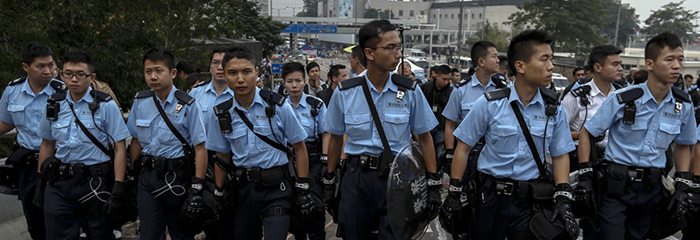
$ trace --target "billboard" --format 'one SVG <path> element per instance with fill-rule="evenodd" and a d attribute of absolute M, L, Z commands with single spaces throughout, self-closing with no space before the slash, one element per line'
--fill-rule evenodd
<path fill-rule="evenodd" d="M 338 17 L 341 18 L 353 18 L 354 8 L 354 1 L 356 0 L 339 0 L 338 3 L 338 8 L 339 6 L 338 13 Z"/>

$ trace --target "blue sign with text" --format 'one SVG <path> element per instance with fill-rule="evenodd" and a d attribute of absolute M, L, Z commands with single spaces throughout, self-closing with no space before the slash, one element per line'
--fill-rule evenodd
<path fill-rule="evenodd" d="M 286 28 L 282 30 L 282 33 L 337 33 L 337 26 L 335 25 L 310 24 L 289 24 Z"/>

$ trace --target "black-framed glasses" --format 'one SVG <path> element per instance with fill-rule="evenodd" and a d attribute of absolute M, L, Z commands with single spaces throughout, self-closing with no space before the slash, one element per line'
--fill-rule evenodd
<path fill-rule="evenodd" d="M 221 60 L 213 60 L 215 61 L 211 61 L 211 66 L 221 66 L 222 62 Z"/>
<path fill-rule="evenodd" d="M 61 74 L 62 78 L 67 80 L 69 79 L 73 79 L 71 78 L 76 77 L 80 80 L 82 80 L 86 78 L 90 75 L 90 73 L 78 72 L 62 71 Z"/>
<path fill-rule="evenodd" d="M 403 46 L 403 44 L 390 44 L 390 45 L 379 47 L 380 48 L 389 51 L 396 52 L 400 51 Z"/>

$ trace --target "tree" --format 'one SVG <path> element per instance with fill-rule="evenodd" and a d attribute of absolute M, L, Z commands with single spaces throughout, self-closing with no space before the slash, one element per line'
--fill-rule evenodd
<path fill-rule="evenodd" d="M 495 23 L 491 23 L 487 21 L 486 24 L 477 28 L 474 33 L 469 36 L 466 41 L 466 45 L 470 46 L 479 41 L 489 41 L 493 43 L 500 52 L 506 52 L 508 47 L 511 37 L 512 39 L 511 33 L 507 31 L 502 29 Z"/>
<path fill-rule="evenodd" d="M 641 29 L 639 25 L 639 15 L 635 14 L 636 9 L 627 4 L 622 4 L 620 8 L 620 16 L 618 29 L 618 33 L 617 46 L 623 46 L 626 42 L 629 37 L 634 35 Z M 606 23 L 602 29 L 601 35 L 608 40 L 609 43 L 615 45 L 615 30 L 617 22 L 617 7 L 610 7 L 605 10 L 607 10 L 606 15 L 612 17 L 609 21 L 604 22 Z M 618 3 L 613 3 L 617 6 Z"/>
<path fill-rule="evenodd" d="M 681 6 L 685 1 L 680 1 L 678 2 L 672 2 L 665 5 L 659 10 L 653 10 L 649 17 L 643 22 L 648 26 L 642 30 L 645 34 L 655 35 L 664 32 L 670 32 L 678 35 L 682 40 L 693 40 L 693 36 L 696 34 L 695 29 L 699 26 L 692 21 L 698 19 L 699 15 L 698 11 L 688 10 Z"/>

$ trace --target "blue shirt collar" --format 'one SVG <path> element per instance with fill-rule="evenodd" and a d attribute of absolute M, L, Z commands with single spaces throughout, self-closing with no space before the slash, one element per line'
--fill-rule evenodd
<path fill-rule="evenodd" d="M 387 92 L 385 91 L 391 90 L 395 92 L 398 92 L 398 86 L 391 81 L 391 77 L 393 73 L 390 72 L 386 83 L 382 92 Z M 366 81 L 371 90 L 377 91 L 375 87 L 371 81 L 369 80 L 367 75 L 364 75 Z"/>
<path fill-rule="evenodd" d="M 302 95 L 299 102 L 299 105 L 295 107 L 291 98 L 292 97 L 287 97 L 287 101 L 292 107 L 296 109 L 297 108 L 310 108 L 308 105 L 307 101 L 306 103 L 306 99 L 308 96 L 308 94 L 302 93 Z"/>
<path fill-rule="evenodd" d="M 512 101 L 518 101 L 521 105 L 525 106 L 521 100 L 520 99 L 516 91 L 514 83 L 507 87 L 511 89 L 510 93 L 509 98 Z M 540 92 L 539 88 L 538 88 L 533 98 L 528 105 L 539 103 L 544 106 L 544 101 L 540 93 Z"/>
<path fill-rule="evenodd" d="M 53 94 L 54 90 L 50 83 L 53 81 L 59 81 L 55 79 L 51 79 L 49 82 L 38 94 L 34 94 L 29 83 L 29 81 L 28 77 L 24 77 L 27 78 L 22 84 L 21 89 L 22 92 L 35 96 L 38 95 L 45 94 L 49 96 Z"/>
<path fill-rule="evenodd" d="M 644 104 L 648 102 L 648 101 L 652 101 L 656 102 L 649 88 L 648 87 L 648 82 L 644 82 L 646 83 L 640 84 L 640 89 L 641 87 L 644 92 L 644 93 L 641 98 L 642 104 Z M 667 102 L 672 102 L 673 100 L 671 89 L 670 88 L 668 92 L 662 101 L 658 104 L 660 105 Z"/>
<path fill-rule="evenodd" d="M 216 90 L 213 84 L 214 80 L 212 79 L 205 87 L 206 90 L 204 91 L 211 92 L 215 97 L 216 95 Z M 222 92 L 222 96 L 223 95 L 227 93 L 229 93 L 232 97 L 233 95 L 233 91 L 227 86 L 224 92 Z"/>
<path fill-rule="evenodd" d="M 476 76 L 476 73 L 472 75 L 471 79 L 469 84 L 473 87 L 481 86 L 481 82 L 479 80 Z M 488 88 L 490 86 L 494 86 L 495 88 L 495 84 L 489 79 L 485 88 Z"/>
<path fill-rule="evenodd" d="M 96 94 L 92 92 L 93 90 L 94 89 L 90 86 L 89 86 L 82 98 L 77 102 L 84 102 L 90 103 L 94 101 L 93 94 Z M 73 101 L 69 90 L 67 93 L 66 100 L 70 102 L 71 103 L 77 103 L 74 101 Z"/>

